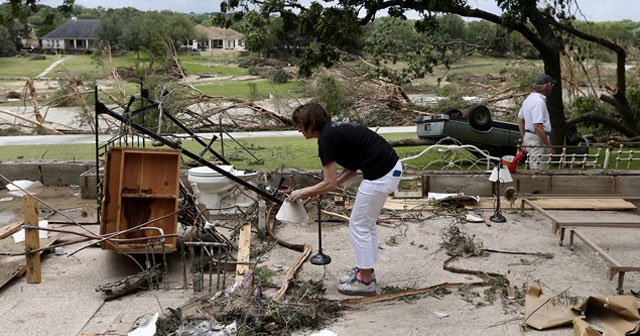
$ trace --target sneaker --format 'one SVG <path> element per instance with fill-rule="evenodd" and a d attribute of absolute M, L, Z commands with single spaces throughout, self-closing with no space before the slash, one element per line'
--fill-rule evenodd
<path fill-rule="evenodd" d="M 348 283 L 355 279 L 357 275 L 360 270 L 358 267 L 354 267 L 354 268 L 350 270 L 348 274 L 339 279 L 339 283 L 342 284 Z M 375 276 L 375 272 L 373 269 L 372 274 L 372 281 L 374 282 L 376 281 Z"/>
<path fill-rule="evenodd" d="M 356 278 L 351 281 L 347 283 L 342 284 L 338 286 L 338 292 L 345 295 L 349 295 L 368 296 L 376 295 L 376 289 L 375 282 L 371 281 L 368 285 Z"/>

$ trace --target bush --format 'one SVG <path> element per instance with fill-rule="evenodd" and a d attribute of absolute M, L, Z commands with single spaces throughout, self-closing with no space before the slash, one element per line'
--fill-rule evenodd
<path fill-rule="evenodd" d="M 309 89 L 311 96 L 313 95 L 312 102 L 320 103 L 335 120 L 341 120 L 348 119 L 347 111 L 346 110 L 348 105 L 346 98 L 345 90 L 341 84 L 333 78 L 327 75 L 323 75 L 315 81 L 313 87 Z"/>
<path fill-rule="evenodd" d="M 239 61 L 238 66 L 242 68 L 257 67 L 283 67 L 287 65 L 287 63 L 276 59 L 266 58 L 251 57 L 247 57 Z"/>
<path fill-rule="evenodd" d="M 602 102 L 595 96 L 590 96 L 586 97 L 580 97 L 576 98 L 568 109 L 568 117 L 576 117 L 588 113 L 594 112 L 612 118 L 616 119 L 617 114 L 614 108 Z M 611 129 L 599 123 L 587 121 L 581 124 L 580 131 L 579 133 L 585 134 L 590 133 L 597 136 L 608 135 Z"/>
<path fill-rule="evenodd" d="M 252 76 L 262 76 L 263 74 L 263 69 L 254 66 L 250 66 L 249 68 L 248 66 L 248 74 Z"/>
<path fill-rule="evenodd" d="M 437 94 L 438 96 L 447 97 L 452 96 L 456 94 L 458 90 L 457 91 L 457 86 L 452 84 L 447 84 L 443 86 L 438 87 Z"/>
<path fill-rule="evenodd" d="M 281 68 L 277 68 L 270 71 L 269 72 L 267 79 L 268 78 L 270 82 L 277 84 L 282 84 L 287 82 L 290 78 L 290 76 L 288 72 Z"/>

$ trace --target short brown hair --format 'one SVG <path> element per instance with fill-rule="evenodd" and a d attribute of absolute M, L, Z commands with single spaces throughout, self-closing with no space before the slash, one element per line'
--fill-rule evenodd
<path fill-rule="evenodd" d="M 326 124 L 331 122 L 331 118 L 327 111 L 320 104 L 314 103 L 309 103 L 300 106 L 293 111 L 292 116 L 292 122 L 297 127 L 302 127 L 306 131 L 320 131 L 324 126 Z"/>

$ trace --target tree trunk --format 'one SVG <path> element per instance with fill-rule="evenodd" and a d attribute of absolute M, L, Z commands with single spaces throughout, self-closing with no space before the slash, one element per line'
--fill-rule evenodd
<path fill-rule="evenodd" d="M 547 50 L 539 50 L 541 54 L 544 64 L 544 72 L 549 75 L 557 81 L 551 93 L 547 98 L 547 105 L 549 112 L 552 129 L 551 138 L 552 145 L 563 145 L 564 143 L 566 131 L 566 118 L 564 112 L 564 107 L 562 97 L 561 63 L 560 54 L 556 51 L 545 49 Z"/>

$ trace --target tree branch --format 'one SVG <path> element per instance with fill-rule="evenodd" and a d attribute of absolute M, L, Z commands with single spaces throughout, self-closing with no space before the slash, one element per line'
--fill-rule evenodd
<path fill-rule="evenodd" d="M 568 120 L 566 125 L 577 124 L 582 123 L 587 121 L 591 121 L 599 123 L 616 130 L 630 138 L 640 135 L 636 131 L 617 121 L 613 119 L 597 113 L 595 112 L 590 112 Z"/>
<path fill-rule="evenodd" d="M 569 25 L 556 21 L 550 14 L 545 13 L 549 23 L 559 29 L 567 32 L 581 39 L 601 45 L 615 52 L 617 57 L 617 67 L 616 71 L 617 77 L 617 84 L 618 90 L 614 96 L 618 99 L 621 97 L 626 97 L 626 75 L 625 71 L 626 53 L 625 49 L 608 38 L 604 38 L 585 33 Z"/>

